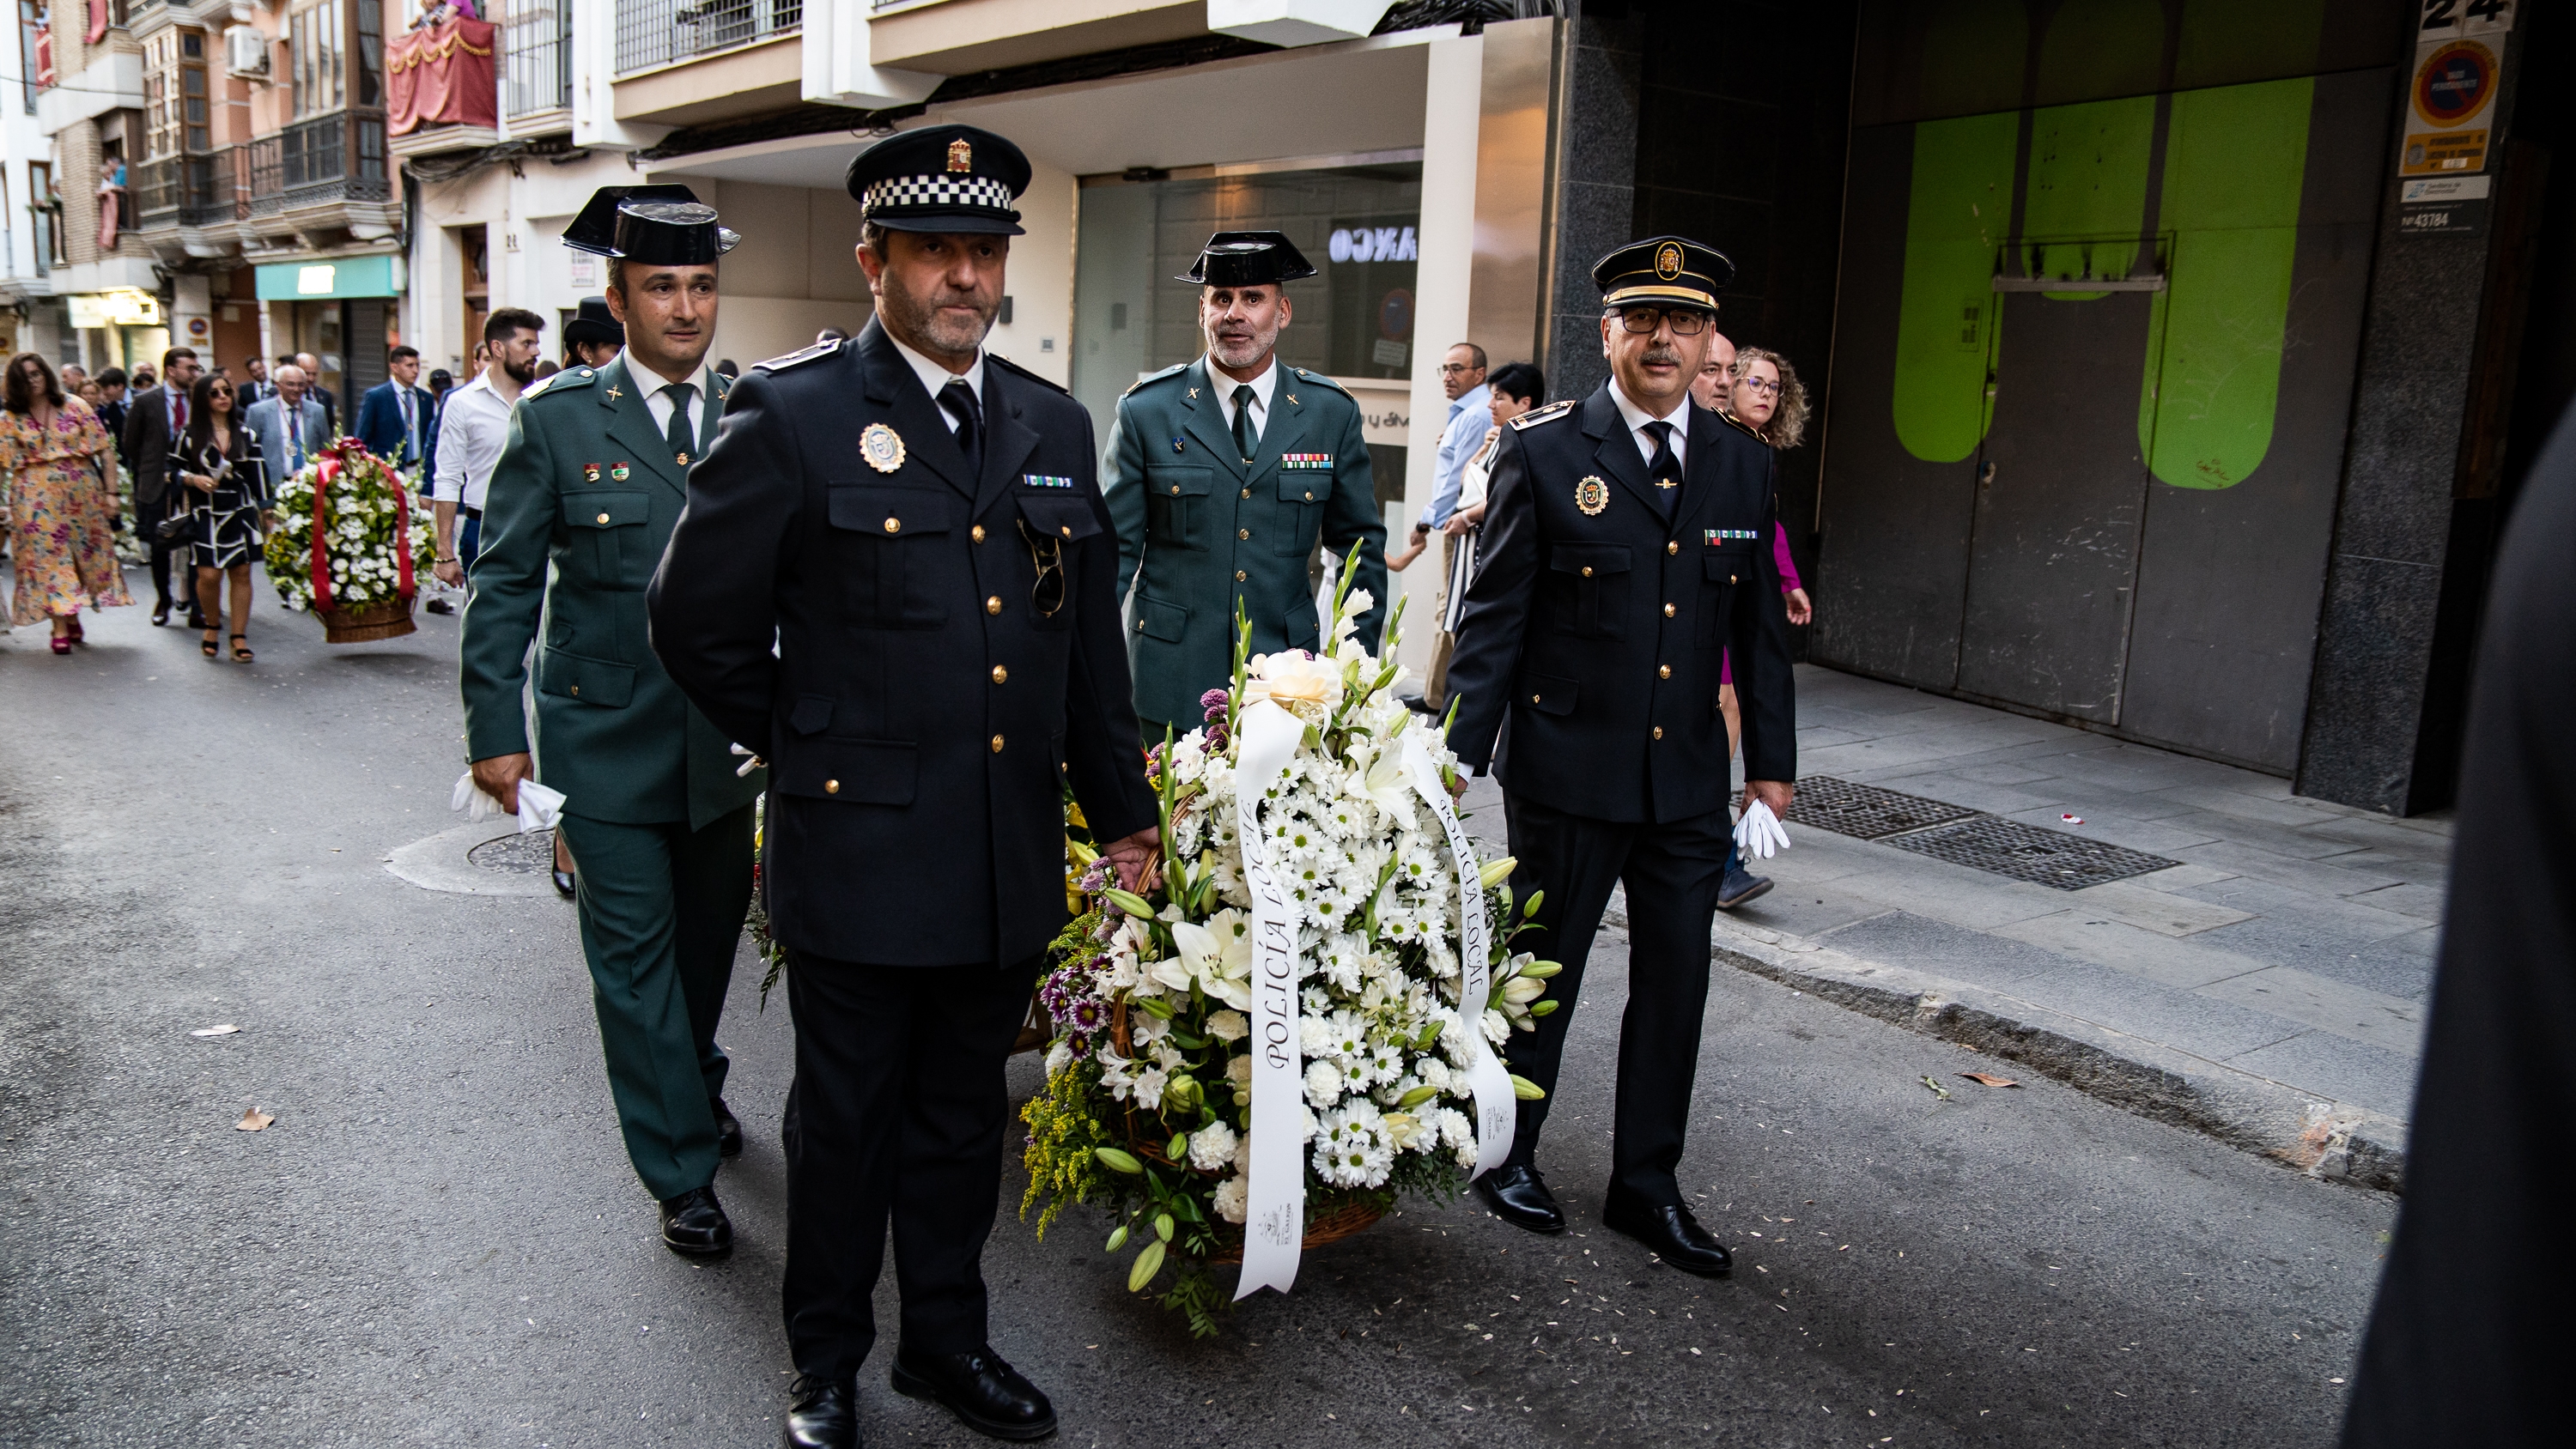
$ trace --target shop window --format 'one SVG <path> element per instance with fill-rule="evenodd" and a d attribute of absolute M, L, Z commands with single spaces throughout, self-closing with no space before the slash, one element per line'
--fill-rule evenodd
<path fill-rule="evenodd" d="M 1412 376 L 1421 170 L 1418 159 L 1227 175 L 1213 170 L 1136 179 L 1120 176 L 1084 178 L 1080 194 L 1073 390 L 1105 430 L 1118 395 L 1140 376 L 1193 359 L 1205 350 L 1197 319 L 1198 289 L 1173 279 L 1185 272 L 1211 233 L 1222 230 L 1283 231 L 1317 269 L 1318 276 L 1288 285 L 1293 321 L 1279 334 L 1280 361 L 1345 380 L 1399 382 Z"/>

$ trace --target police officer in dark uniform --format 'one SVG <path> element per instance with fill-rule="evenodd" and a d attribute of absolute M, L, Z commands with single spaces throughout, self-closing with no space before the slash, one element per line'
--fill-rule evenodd
<path fill-rule="evenodd" d="M 1587 400 L 1543 407 L 1511 421 L 1492 471 L 1485 533 L 1448 676 L 1458 710 L 1449 741 L 1464 763 L 1500 773 L 1517 880 L 1546 894 L 1536 922 L 1565 970 L 1554 993 L 1572 1004 L 1611 889 L 1624 881 L 1629 919 L 1629 1007 L 1622 1024 L 1612 1172 L 1602 1220 L 1688 1272 L 1725 1274 L 1730 1256 L 1691 1216 L 1677 1187 L 1710 967 L 1709 935 L 1730 846 L 1728 736 L 1716 703 L 1722 655 L 1732 649 L 1750 799 L 1785 812 L 1794 775 L 1794 698 L 1785 618 L 1772 551 L 1774 487 L 1772 451 L 1690 400 L 1731 263 L 1710 247 L 1661 236 L 1615 250 L 1592 270 L 1604 294 L 1603 339 L 1613 376 Z M 1569 1009 L 1512 1038 L 1509 1065 L 1551 1094 L 1521 1105 L 1510 1160 L 1475 1184 L 1496 1215 L 1534 1232 L 1562 1233 L 1565 1218 L 1534 1166 L 1534 1149 L 1554 1098 Z"/>
<path fill-rule="evenodd" d="M 764 878 L 773 933 L 784 946 L 797 1040 L 783 1309 L 798 1377 L 784 1435 L 791 1447 L 855 1444 L 855 1377 L 876 1335 L 871 1304 L 891 1217 L 903 1303 L 894 1388 L 943 1403 L 975 1429 L 1006 1438 L 1037 1438 L 1055 1427 L 1050 1401 L 992 1350 L 979 1259 L 995 1213 L 1008 1104 L 1003 1074 L 1045 947 L 1064 923 L 1062 782 L 1065 778 L 1128 884 L 1144 870 L 1156 841 L 1113 585 L 1118 545 L 1095 483 L 1097 450 L 1087 412 L 1059 387 L 981 350 L 998 307 L 1030 163 L 1002 136 L 948 124 L 891 137 L 853 160 L 847 182 L 865 217 L 857 253 L 877 306 L 863 334 L 760 364 L 740 378 L 648 597 L 654 645 L 675 681 L 722 729 L 772 763 Z"/>

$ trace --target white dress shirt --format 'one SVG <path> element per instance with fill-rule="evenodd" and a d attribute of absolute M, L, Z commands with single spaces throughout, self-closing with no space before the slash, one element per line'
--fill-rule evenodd
<path fill-rule="evenodd" d="M 1239 384 L 1219 370 L 1212 357 L 1203 357 L 1205 368 L 1217 398 L 1225 428 L 1231 434 L 1235 414 L 1234 391 L 1237 386 L 1249 385 L 1255 393 L 1251 404 L 1255 440 L 1264 434 L 1268 414 L 1277 385 L 1279 372 L 1274 353 L 1263 373 L 1248 384 Z"/>
<path fill-rule="evenodd" d="M 487 489 L 508 435 L 513 405 L 491 388 L 488 370 L 448 394 L 439 419 L 437 469 L 431 488 L 432 500 L 459 503 L 478 512 L 483 508 Z"/>
<path fill-rule="evenodd" d="M 657 431 L 667 436 L 675 402 L 668 391 L 673 384 L 659 374 L 632 361 L 630 355 L 629 370 L 639 387 L 649 387 L 645 402 Z M 696 444 L 695 456 L 702 456 L 712 441 L 708 428 L 708 411 L 713 394 L 712 373 L 703 369 L 688 383 L 696 389 L 691 399 L 690 429 Z"/>
<path fill-rule="evenodd" d="M 888 330 L 887 337 L 912 369 L 935 405 L 948 383 L 961 379 L 965 381 L 981 408 L 985 366 L 982 351 L 978 349 L 970 366 L 964 373 L 953 373 L 943 364 L 936 362 L 897 339 Z M 944 424 L 954 433 L 958 421 L 943 407 L 938 409 Z"/>
<path fill-rule="evenodd" d="M 1628 398 L 1614 376 L 1610 383 L 1610 390 L 1615 404 L 1644 460 L 1651 463 L 1655 450 L 1655 438 L 1645 430 L 1649 422 L 1662 421 L 1672 424 L 1669 445 L 1677 464 L 1687 468 L 1686 445 L 1690 399 L 1687 391 L 1673 411 L 1659 418 L 1647 412 Z"/>

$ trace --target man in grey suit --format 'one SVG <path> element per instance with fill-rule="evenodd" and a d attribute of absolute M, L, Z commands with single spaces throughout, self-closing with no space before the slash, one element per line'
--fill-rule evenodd
<path fill-rule="evenodd" d="M 277 367 L 272 378 L 278 395 L 251 406 L 244 421 L 258 439 L 272 478 L 280 480 L 302 469 L 312 453 L 328 445 L 331 435 L 324 408 L 308 394 L 306 374 L 294 364 Z M 290 417 L 299 425 L 289 428 Z"/>

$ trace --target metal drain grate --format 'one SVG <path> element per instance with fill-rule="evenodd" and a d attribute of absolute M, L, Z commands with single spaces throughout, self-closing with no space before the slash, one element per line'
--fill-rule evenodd
<path fill-rule="evenodd" d="M 1786 821 L 1815 827 L 1854 838 L 1870 840 L 1969 818 L 1978 813 L 1967 808 L 1829 777 L 1813 776 L 1798 780 Z"/>
<path fill-rule="evenodd" d="M 481 869 L 503 874 L 530 875 L 549 873 L 552 869 L 554 832 L 550 829 L 506 835 L 474 847 L 467 855 L 468 862 Z"/>
<path fill-rule="evenodd" d="M 1968 819 L 1887 839 L 1884 843 L 1907 851 L 2025 881 L 2070 891 L 2170 868 L 2180 863 L 2129 849 L 1993 816 L 1977 815 Z"/>

